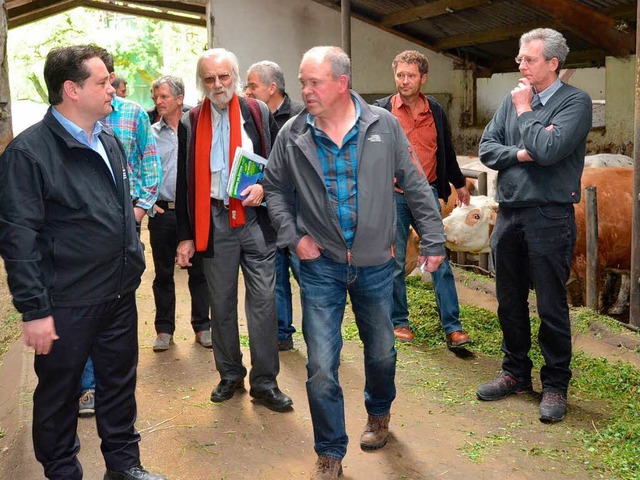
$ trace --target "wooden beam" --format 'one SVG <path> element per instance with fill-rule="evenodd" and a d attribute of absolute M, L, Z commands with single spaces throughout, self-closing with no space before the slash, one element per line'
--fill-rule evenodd
<path fill-rule="evenodd" d="M 103 0 L 13 0 L 6 3 L 9 19 L 9 28 L 14 28 L 81 6 L 131 15 L 135 15 L 167 21 L 198 26 L 206 26 L 205 11 L 205 0 L 172 1 L 168 0 L 151 2 L 142 0 L 132 0 L 114 3 Z M 183 11 L 187 15 L 180 15 Z"/>
<path fill-rule="evenodd" d="M 177 11 L 182 12 L 191 13 L 204 16 L 206 13 L 206 6 L 204 2 L 195 2 L 163 0 L 154 0 L 150 1 L 138 0 L 123 0 L 116 3 L 126 6 L 129 5 L 139 5 L 143 7 L 156 7 L 163 10 Z M 109 0 L 98 0 L 103 2 Z"/>
<path fill-rule="evenodd" d="M 393 26 L 410 23 L 424 19 L 472 8 L 492 2 L 489 0 L 437 0 L 429 4 L 411 8 L 405 8 L 396 11 L 381 18 L 380 23 L 388 27 Z"/>
<path fill-rule="evenodd" d="M 554 22 L 550 24 L 548 21 L 541 20 L 539 21 L 498 28 L 469 34 L 457 35 L 435 41 L 435 47 L 441 50 L 446 50 L 473 45 L 477 45 L 497 42 L 519 37 L 524 33 L 535 28 L 542 27 L 558 28 L 560 26 Z M 514 51 L 514 57 L 518 53 Z"/>
<path fill-rule="evenodd" d="M 635 50 L 635 32 L 621 31 L 616 20 L 598 11 L 572 0 L 519 0 L 524 4 L 551 16 L 566 29 L 593 45 L 600 47 L 613 56 L 628 56 Z"/>
<path fill-rule="evenodd" d="M 37 21 L 47 17 L 55 15 L 80 6 L 85 2 L 82 0 L 64 0 L 66 1 L 50 2 L 32 2 L 36 5 L 42 6 L 32 9 L 23 4 L 20 8 L 15 9 L 11 8 L 8 12 L 9 13 L 8 28 L 11 29 Z"/>
<path fill-rule="evenodd" d="M 636 2 L 628 4 L 622 5 L 609 6 L 599 11 L 604 14 L 617 19 L 628 19 L 634 21 L 636 20 Z"/>
<path fill-rule="evenodd" d="M 161 9 L 144 8 L 138 8 L 131 6 L 125 6 L 113 4 L 98 0 L 85 0 L 83 3 L 86 7 L 100 10 L 104 10 L 128 15 L 132 15 L 184 24 L 206 27 L 206 19 L 204 15 L 189 14 L 189 16 L 183 15 L 179 15 L 177 10 L 173 11 Z M 153 7 L 153 5 L 148 5 L 148 7 Z"/>

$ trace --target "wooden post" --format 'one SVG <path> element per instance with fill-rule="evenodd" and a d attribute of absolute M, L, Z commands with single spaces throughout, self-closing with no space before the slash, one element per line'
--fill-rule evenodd
<path fill-rule="evenodd" d="M 640 327 L 640 236 L 640 121 L 640 64 L 637 56 L 640 51 L 640 22 L 637 22 L 636 33 L 636 68 L 635 91 L 634 139 L 634 166 L 633 189 L 632 228 L 632 242 L 631 261 L 630 284 L 630 303 L 629 322 L 631 326 Z M 640 2 L 637 3 L 637 19 L 640 19 Z"/>
<path fill-rule="evenodd" d="M 586 245 L 586 298 L 585 302 L 587 307 L 598 311 L 598 223 L 597 200 L 597 191 L 596 187 L 591 186 L 585 188 Z"/>
<path fill-rule="evenodd" d="M 0 0 L 0 153 L 4 150 L 7 145 L 13 138 L 11 109 L 11 100 L 8 65 L 7 47 L 8 27 L 8 22 L 6 4 L 3 0 Z"/>
<path fill-rule="evenodd" d="M 207 38 L 207 44 L 208 48 L 215 48 L 217 43 L 215 39 L 215 23 L 214 4 L 214 0 L 209 0 L 206 5 L 206 16 Z"/>
<path fill-rule="evenodd" d="M 351 4 L 350 0 L 341 0 L 341 22 L 342 48 L 345 53 L 351 58 Z"/>

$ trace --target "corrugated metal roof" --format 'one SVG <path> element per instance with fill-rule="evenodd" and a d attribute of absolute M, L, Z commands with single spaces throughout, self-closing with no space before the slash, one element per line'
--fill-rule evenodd
<path fill-rule="evenodd" d="M 352 0 L 351 5 L 352 16 L 413 41 L 423 46 L 463 60 L 467 66 L 476 66 L 479 74 L 517 70 L 512 58 L 518 47 L 518 40 L 522 33 L 537 27 L 551 27 L 560 30 L 567 38 L 571 51 L 566 66 L 602 65 L 606 56 L 626 56 L 635 52 L 636 0 L 504 0 Z M 106 0 L 5 0 L 10 28 L 39 19 L 84 3 L 92 7 L 199 25 L 206 25 L 206 0 L 130 0 L 114 2 Z M 340 11 L 341 0 L 312 0 L 318 3 Z M 153 12 L 147 9 L 153 5 Z"/>
<path fill-rule="evenodd" d="M 518 48 L 519 37 L 528 30 L 539 27 L 550 27 L 561 31 L 567 39 L 571 50 L 566 66 L 602 65 L 606 56 L 626 56 L 635 52 L 635 32 L 637 0 L 556 0 L 552 4 L 545 0 L 413 0 L 353 0 L 351 4 L 352 14 L 358 18 L 412 40 L 421 45 L 465 60 L 465 64 L 475 63 L 480 71 L 486 73 L 517 70 L 513 57 Z M 340 0 L 313 0 L 319 3 L 340 10 Z"/>

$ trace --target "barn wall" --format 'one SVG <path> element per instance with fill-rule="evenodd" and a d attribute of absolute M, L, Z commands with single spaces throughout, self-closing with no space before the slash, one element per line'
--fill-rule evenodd
<path fill-rule="evenodd" d="M 315 45 L 341 45 L 341 22 L 339 12 L 311 1 L 288 0 L 214 0 L 213 13 L 215 17 L 214 46 L 221 46 L 234 52 L 238 57 L 243 75 L 251 64 L 257 61 L 268 59 L 276 62 L 283 68 L 288 92 L 293 98 L 300 99 L 297 76 L 300 60 L 304 52 Z M 450 90 L 452 61 L 448 58 L 423 48 L 354 19 L 352 25 L 353 88 L 361 94 L 388 94 L 394 91 L 391 63 L 396 54 L 406 49 L 417 49 L 429 56 L 431 65 L 427 92 L 446 92 Z M 238 18 L 244 19 L 245 27 L 239 27 Z"/>
<path fill-rule="evenodd" d="M 270 59 L 280 64 L 285 72 L 288 93 L 294 98 L 300 99 L 297 75 L 301 54 L 315 45 L 341 45 L 340 12 L 311 1 L 291 0 L 214 0 L 212 9 L 215 19 L 214 44 L 232 50 L 238 57 L 243 75 L 249 65 L 259 60 Z M 473 101 L 469 99 L 469 76 L 453 70 L 453 64 L 450 58 L 423 48 L 357 20 L 352 20 L 352 42 L 353 88 L 361 94 L 376 96 L 393 92 L 394 86 L 390 65 L 394 56 L 404 49 L 416 49 L 427 54 L 431 63 L 429 79 L 424 91 L 434 95 L 443 103 L 449 114 L 459 153 L 474 154 L 483 128 L 490 119 L 504 97 L 516 85 L 519 73 L 493 75 L 490 79 L 477 79 L 476 116 L 472 112 Z M 606 127 L 592 131 L 588 150 L 630 153 L 633 125 L 633 101 L 635 66 L 634 60 L 607 58 L 606 68 L 578 69 L 570 79 L 570 83 L 587 91 L 594 100 L 603 100 L 607 94 L 607 102 L 602 121 Z M 245 27 L 239 28 L 238 18 L 244 19 Z M 603 109 L 599 107 L 596 115 L 600 115 Z M 459 128 L 471 124 L 476 126 Z"/>

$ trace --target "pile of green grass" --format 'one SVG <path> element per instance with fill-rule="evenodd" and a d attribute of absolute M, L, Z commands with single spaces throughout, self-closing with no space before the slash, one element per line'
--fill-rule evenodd
<path fill-rule="evenodd" d="M 605 402 L 610 416 L 594 422 L 593 430 L 580 430 L 578 435 L 584 446 L 584 465 L 600 464 L 607 473 L 607 478 L 625 480 L 640 479 L 640 371 L 632 366 L 619 362 L 615 364 L 603 358 L 594 358 L 581 352 L 574 352 L 572 363 L 573 378 L 571 382 L 571 395 L 580 398 Z M 445 342 L 438 317 L 432 285 L 421 281 L 420 277 L 407 277 L 407 292 L 411 315 L 410 320 L 417 342 L 431 346 L 442 346 Z M 497 316 L 493 313 L 478 307 L 462 305 L 460 316 L 466 332 L 474 339 L 473 350 L 478 354 L 502 357 L 500 347 L 502 336 Z M 598 315 L 585 309 L 579 309 L 571 312 L 574 331 L 587 332 L 591 322 L 596 321 L 617 333 L 623 329 L 615 320 Z M 540 368 L 544 363 L 537 340 L 540 319 L 533 317 L 532 322 L 532 347 L 530 355 L 536 369 Z"/>

